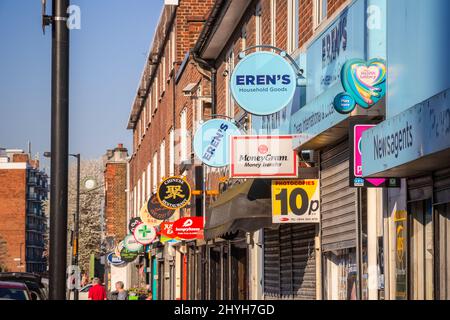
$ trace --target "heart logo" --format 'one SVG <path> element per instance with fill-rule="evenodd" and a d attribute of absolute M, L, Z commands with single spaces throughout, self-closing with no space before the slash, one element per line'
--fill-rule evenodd
<path fill-rule="evenodd" d="M 341 80 L 346 92 L 354 98 L 357 104 L 364 108 L 368 109 L 384 97 L 386 90 L 386 65 L 384 60 L 380 59 L 374 59 L 367 61 L 360 59 L 351 59 L 344 64 L 341 74 Z"/>

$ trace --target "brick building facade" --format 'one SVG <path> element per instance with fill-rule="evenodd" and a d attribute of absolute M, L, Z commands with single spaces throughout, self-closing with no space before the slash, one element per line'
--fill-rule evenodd
<path fill-rule="evenodd" d="M 44 256 L 44 235 L 46 231 L 47 222 L 42 205 L 48 196 L 48 190 L 47 175 L 39 169 L 39 161 L 30 159 L 29 155 L 21 150 L 2 150 L 0 152 L 0 239 L 7 250 L 2 251 L 3 256 L 0 256 L 0 266 L 11 272 L 33 272 L 42 273 L 46 272 L 46 262 Z"/>
<path fill-rule="evenodd" d="M 106 236 L 108 238 L 112 238 L 114 241 L 123 239 L 127 234 L 127 196 L 126 192 L 127 186 L 127 169 L 128 153 L 126 147 L 125 149 L 121 143 L 116 148 L 107 151 L 104 157 L 104 172 L 105 194 L 105 214 Z"/>

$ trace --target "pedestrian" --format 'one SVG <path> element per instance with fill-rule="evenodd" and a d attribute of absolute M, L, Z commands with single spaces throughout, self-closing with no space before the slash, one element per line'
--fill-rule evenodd
<path fill-rule="evenodd" d="M 92 282 L 93 284 L 93 286 L 89 289 L 88 296 L 88 300 L 96 300 L 98 301 L 103 300 L 107 300 L 106 291 L 104 287 L 102 286 L 99 278 L 95 277 Z"/>
<path fill-rule="evenodd" d="M 124 283 L 121 281 L 119 281 L 115 283 L 115 286 L 116 290 L 113 294 L 114 300 L 128 300 L 128 293 L 124 288 Z"/>

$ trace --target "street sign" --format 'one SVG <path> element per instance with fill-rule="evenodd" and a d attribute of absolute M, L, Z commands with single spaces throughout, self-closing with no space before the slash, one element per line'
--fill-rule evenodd
<path fill-rule="evenodd" d="M 319 179 L 305 179 L 303 180 L 272 180 L 272 219 L 273 223 L 320 223 L 320 194 Z"/>
<path fill-rule="evenodd" d="M 158 197 L 156 194 L 151 196 L 147 203 L 147 209 L 149 213 L 154 219 L 159 220 L 166 220 L 172 217 L 175 212 L 174 210 L 170 210 L 165 207 L 163 207 L 159 202 Z"/>
<path fill-rule="evenodd" d="M 231 121 L 223 119 L 213 119 L 205 122 L 198 128 L 194 136 L 193 146 L 195 155 L 205 164 L 212 167 L 223 167 L 228 165 L 230 161 L 230 137 L 234 135 L 240 135 L 240 132 L 237 126 Z"/>
<path fill-rule="evenodd" d="M 298 159 L 297 154 L 293 149 L 293 136 L 288 135 L 280 136 L 271 135 L 265 136 L 252 135 L 250 136 L 235 136 L 231 137 L 231 167 L 230 174 L 232 178 L 296 178 L 298 174 Z"/>
<path fill-rule="evenodd" d="M 143 223 L 137 226 L 134 231 L 133 235 L 136 241 L 141 244 L 143 245 L 147 245 L 153 242 L 156 237 L 156 231 L 154 227 Z"/>
<path fill-rule="evenodd" d="M 178 177 L 170 177 L 162 181 L 158 189 L 157 195 L 159 203 L 164 207 L 171 210 L 174 210 L 182 208 L 186 206 L 190 203 L 191 195 L 191 190 L 190 186 L 186 180 L 182 178 Z"/>
<path fill-rule="evenodd" d="M 297 87 L 297 78 L 293 66 L 282 56 L 272 52 L 262 51 L 250 54 L 240 61 L 238 65 L 235 67 L 231 76 L 231 91 L 234 98 L 238 105 L 249 113 L 257 115 L 269 115 L 278 112 L 288 105 L 293 98 Z"/>

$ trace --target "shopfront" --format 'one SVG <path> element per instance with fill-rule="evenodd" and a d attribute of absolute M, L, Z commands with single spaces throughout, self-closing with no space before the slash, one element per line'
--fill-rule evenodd
<path fill-rule="evenodd" d="M 330 23 L 328 27 L 314 39 L 299 59 L 299 64 L 306 70 L 305 101 L 291 116 L 290 133 L 297 134 L 296 150 L 314 155 L 313 165 L 319 169 L 321 203 L 320 246 L 321 253 L 320 258 L 322 297 L 328 300 L 343 300 L 368 299 L 368 261 L 367 188 L 354 186 L 354 181 L 350 181 L 351 160 L 350 153 L 353 143 L 350 139 L 349 130 L 353 123 L 381 122 L 385 112 L 385 98 L 381 95 L 369 102 L 360 97 L 365 95 L 355 91 L 351 93 L 356 101 L 349 110 L 339 110 L 336 101 L 338 97 L 347 96 L 354 80 L 352 77 L 344 77 L 348 65 L 363 69 L 367 67 L 374 69 L 375 61 L 385 61 L 385 28 L 382 23 L 379 28 L 369 28 L 366 19 L 367 6 L 373 4 L 366 1 L 354 1 Z M 384 1 L 378 1 L 377 5 L 382 9 Z M 358 78 L 361 74 L 356 74 L 354 78 Z"/>
<path fill-rule="evenodd" d="M 386 256 L 388 299 L 450 299 L 450 272 L 449 237 L 450 170 L 448 161 L 450 155 L 450 79 L 448 72 L 450 65 L 448 58 L 449 43 L 440 39 L 447 38 L 449 33 L 450 5 L 449 1 L 433 0 L 426 2 L 414 0 L 388 2 L 388 36 L 389 44 L 387 54 L 390 68 L 397 71 L 394 77 L 388 78 L 387 120 L 363 134 L 362 144 L 364 176 L 371 177 L 387 176 L 404 178 L 402 189 L 397 191 L 388 190 L 388 209 L 385 213 L 384 231 L 388 239 L 385 243 L 391 255 Z M 422 32 L 404 34 L 403 28 L 413 26 Z M 420 86 L 413 80 L 412 75 L 420 75 Z"/>

